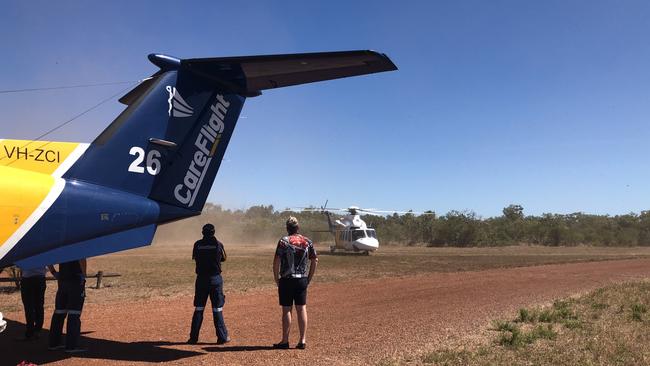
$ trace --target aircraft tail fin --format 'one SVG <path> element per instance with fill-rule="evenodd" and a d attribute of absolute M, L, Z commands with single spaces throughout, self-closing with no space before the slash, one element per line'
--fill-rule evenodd
<path fill-rule="evenodd" d="M 329 211 L 324 211 L 325 216 L 326 215 L 328 222 L 328 224 L 329 232 L 333 233 L 336 231 L 336 227 L 332 222 L 331 215 Z"/>
<path fill-rule="evenodd" d="M 261 90 L 397 69 L 387 56 L 371 51 L 348 51 L 341 52 L 192 59 L 183 60 L 159 54 L 149 55 L 150 61 L 161 69 L 119 100 L 128 106 L 95 140 L 63 177 L 69 180 L 80 180 L 129 192 L 151 198 L 171 210 L 186 210 L 197 213 L 202 210 L 224 155 L 246 97 L 261 95 Z"/>

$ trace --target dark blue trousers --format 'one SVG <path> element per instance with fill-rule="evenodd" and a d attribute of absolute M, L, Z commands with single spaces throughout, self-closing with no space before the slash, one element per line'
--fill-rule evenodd
<path fill-rule="evenodd" d="M 194 302 L 195 310 L 192 319 L 190 339 L 198 340 L 199 334 L 203 319 L 203 313 L 209 296 L 211 301 L 214 324 L 218 341 L 224 341 L 228 339 L 228 334 L 222 312 L 225 301 L 225 296 L 223 293 L 223 281 L 220 275 L 214 276 L 197 276 L 195 284 L 195 291 Z"/>
<path fill-rule="evenodd" d="M 46 281 L 44 276 L 34 276 L 34 277 L 21 278 L 21 297 L 24 307 L 26 322 L 26 330 L 25 337 L 30 338 L 42 329 L 44 320 L 44 296 L 46 288 Z"/>
<path fill-rule="evenodd" d="M 78 347 L 79 343 L 81 322 L 80 318 L 85 298 L 85 279 L 80 280 L 59 280 L 55 303 L 55 309 L 51 323 L 49 339 L 49 347 L 55 347 L 63 343 L 61 341 L 64 322 L 67 316 L 66 338 L 65 349 L 73 349 Z"/>

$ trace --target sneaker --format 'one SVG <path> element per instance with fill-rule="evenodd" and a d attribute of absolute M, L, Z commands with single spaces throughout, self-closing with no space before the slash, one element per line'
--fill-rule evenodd
<path fill-rule="evenodd" d="M 194 345 L 198 343 L 198 339 L 193 338 L 189 338 L 186 343 L 192 345 Z"/>
<path fill-rule="evenodd" d="M 284 343 L 280 342 L 281 343 L 277 343 L 273 344 L 273 348 L 276 349 L 289 349 L 289 343 L 287 342 Z"/>
<path fill-rule="evenodd" d="M 222 345 L 230 342 L 231 340 L 231 339 L 229 336 L 228 338 L 224 340 L 222 339 L 218 339 L 216 344 L 218 345 Z"/>
<path fill-rule="evenodd" d="M 52 346 L 48 346 L 48 350 L 52 350 L 50 351 L 56 350 L 60 350 L 66 347 L 64 346 L 66 345 L 61 344 L 60 345 Z"/>
<path fill-rule="evenodd" d="M 296 345 L 296 347 L 294 348 L 304 350 L 306 347 L 306 343 L 300 342 Z"/>
<path fill-rule="evenodd" d="M 66 354 L 67 353 L 74 354 L 78 353 L 82 353 L 87 351 L 86 349 L 78 347 L 74 348 L 68 349 L 65 349 Z"/>

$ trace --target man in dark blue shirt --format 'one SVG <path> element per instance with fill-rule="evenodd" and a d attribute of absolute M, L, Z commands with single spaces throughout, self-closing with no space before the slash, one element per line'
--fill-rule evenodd
<path fill-rule="evenodd" d="M 79 346 L 80 331 L 81 323 L 80 318 L 85 298 L 86 258 L 81 260 L 68 262 L 59 264 L 59 271 L 57 272 L 53 266 L 49 266 L 50 270 L 58 281 L 58 288 L 55 301 L 55 310 L 52 317 L 49 338 L 49 349 L 53 350 L 65 347 L 65 352 L 72 353 L 84 352 L 86 350 Z M 67 315 L 67 324 L 65 341 L 65 345 L 61 342 L 63 325 Z"/>
<path fill-rule="evenodd" d="M 289 335 L 291 324 L 291 313 L 293 305 L 295 304 L 299 324 L 300 338 L 296 348 L 305 350 L 306 346 L 307 312 L 306 303 L 308 286 L 315 273 L 318 261 L 317 254 L 310 239 L 298 233 L 299 229 L 298 220 L 294 217 L 289 217 L 286 224 L 288 235 L 280 239 L 277 245 L 273 265 L 274 279 L 278 288 L 279 302 L 282 307 L 282 338 L 281 342 L 274 344 L 273 348 L 284 349 L 289 348 Z M 309 259 L 310 265 L 307 273 L 307 263 Z"/>
<path fill-rule="evenodd" d="M 196 263 L 196 275 L 194 303 L 195 309 L 192 319 L 191 329 L 188 344 L 197 344 L 200 330 L 203 319 L 203 313 L 208 297 L 210 297 L 213 313 L 214 323 L 217 336 L 217 344 L 224 344 L 230 341 L 222 312 L 225 301 L 225 297 L 223 293 L 223 281 L 221 275 L 221 262 L 226 261 L 226 255 L 224 247 L 222 243 L 215 238 L 215 227 L 211 224 L 205 224 L 202 230 L 203 238 L 194 244 L 192 256 Z"/>

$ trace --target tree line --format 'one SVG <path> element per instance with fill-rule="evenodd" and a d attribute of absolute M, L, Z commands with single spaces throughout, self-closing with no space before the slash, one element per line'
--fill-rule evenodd
<path fill-rule="evenodd" d="M 426 216 L 413 214 L 380 216 L 362 216 L 368 225 L 376 229 L 381 244 L 472 247 L 477 246 L 498 246 L 524 244 L 555 246 L 591 245 L 598 246 L 650 246 L 650 211 L 612 216 L 580 213 L 562 214 L 525 215 L 521 205 L 509 205 L 503 209 L 501 216 L 482 218 L 472 211 L 451 211 L 440 217 L 430 210 Z M 227 210 L 218 205 L 208 203 L 201 216 L 173 224 L 162 226 L 159 231 L 159 237 L 163 240 L 188 240 L 188 233 L 200 233 L 201 226 L 208 222 L 215 224 L 220 238 L 229 242 L 252 243 L 272 243 L 284 234 L 284 220 L 290 215 L 298 216 L 302 232 L 318 242 L 332 242 L 332 237 L 327 232 L 327 221 L 325 215 L 317 212 L 296 212 L 278 211 L 271 205 L 254 206 L 244 210 Z"/>

